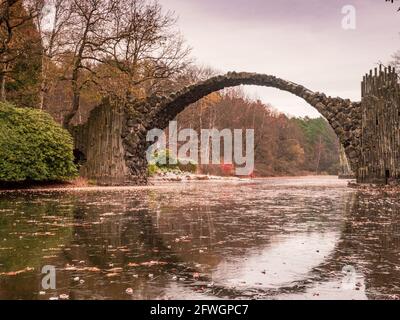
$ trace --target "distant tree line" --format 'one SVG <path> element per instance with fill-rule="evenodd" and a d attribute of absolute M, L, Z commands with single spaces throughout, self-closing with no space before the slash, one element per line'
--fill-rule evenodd
<path fill-rule="evenodd" d="M 179 128 L 192 128 L 199 133 L 201 129 L 216 128 L 221 130 L 225 128 L 236 129 L 255 129 L 255 176 L 267 176 L 311 174 L 337 174 L 339 166 L 338 145 L 338 140 L 333 130 L 324 118 L 301 118 L 289 117 L 277 111 L 272 107 L 261 102 L 248 99 L 240 89 L 231 89 L 211 94 L 204 99 L 194 104 L 178 115 L 177 120 Z M 225 165 L 201 165 L 199 168 L 202 173 L 221 174 L 232 174 L 232 172 L 224 172 Z"/>

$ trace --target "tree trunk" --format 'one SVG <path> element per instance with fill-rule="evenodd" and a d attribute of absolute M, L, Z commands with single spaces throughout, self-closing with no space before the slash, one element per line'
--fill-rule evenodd
<path fill-rule="evenodd" d="M 39 109 L 42 110 L 43 110 L 44 106 L 45 92 L 44 93 L 43 89 L 41 89 L 40 94 Z"/>
<path fill-rule="evenodd" d="M 47 77 L 46 79 L 47 74 L 47 70 L 45 66 L 46 62 L 44 57 L 45 55 L 43 51 L 42 54 L 42 65 L 41 69 L 42 77 L 41 81 L 40 94 L 39 109 L 42 110 L 43 110 L 44 106 L 45 97 L 47 93 Z"/>
<path fill-rule="evenodd" d="M 6 82 L 6 78 L 5 74 L 2 74 L 1 77 L 1 81 L 0 96 L 0 100 L 4 102 L 6 101 L 6 87 L 5 89 Z"/>
<path fill-rule="evenodd" d="M 74 75 L 73 77 L 72 86 L 73 95 L 72 102 L 72 109 L 64 118 L 63 124 L 64 128 L 68 128 L 70 124 L 70 123 L 78 111 L 79 110 L 80 102 L 80 90 L 77 81 L 77 75 Z"/>
<path fill-rule="evenodd" d="M 320 134 L 319 139 L 318 146 L 317 151 L 318 149 L 316 168 L 316 173 L 318 176 L 319 172 L 319 169 L 321 156 L 322 148 L 322 138 Z"/>

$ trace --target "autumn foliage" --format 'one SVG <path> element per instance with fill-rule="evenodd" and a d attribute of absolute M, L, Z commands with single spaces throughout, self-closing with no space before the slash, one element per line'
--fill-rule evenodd
<path fill-rule="evenodd" d="M 254 129 L 255 135 L 255 169 L 253 176 L 297 175 L 302 174 L 338 174 L 338 140 L 332 129 L 324 118 L 296 118 L 287 116 L 275 110 L 269 105 L 246 98 L 242 91 L 233 89 L 211 94 L 204 99 L 186 109 L 178 116 L 177 120 L 179 128 L 192 128 L 198 132 L 202 129 L 213 128 L 222 129 L 226 128 L 233 129 Z M 233 168 L 225 164 L 213 165 L 200 166 L 201 172 L 225 175 L 233 175 Z"/>

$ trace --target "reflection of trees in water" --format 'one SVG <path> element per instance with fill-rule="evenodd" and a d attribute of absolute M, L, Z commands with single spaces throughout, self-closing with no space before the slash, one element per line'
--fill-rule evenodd
<path fill-rule="evenodd" d="M 400 204 L 396 198 L 377 194 L 365 194 L 358 192 L 351 194 L 346 204 L 346 211 L 345 220 L 341 236 L 332 254 L 323 263 L 314 269 L 309 278 L 295 285 L 302 290 L 306 290 L 308 282 L 324 282 L 344 276 L 342 270 L 347 266 L 353 267 L 357 273 L 363 276 L 367 298 L 391 298 L 400 294 L 400 214 Z"/>
<path fill-rule="evenodd" d="M 199 272 L 190 259 L 186 260 L 182 250 L 178 250 L 171 239 L 167 240 L 160 234 L 160 230 L 157 226 L 161 211 L 160 207 L 155 207 L 153 201 L 149 202 L 144 198 L 140 200 L 127 198 L 123 204 L 124 210 L 117 215 L 108 216 L 107 213 L 117 211 L 110 206 L 89 206 L 82 199 L 74 201 L 73 214 L 75 222 L 72 226 L 74 237 L 70 244 L 64 248 L 61 258 L 63 262 L 58 261 L 58 265 L 76 265 L 80 261 L 85 261 L 85 266 L 97 267 L 104 272 L 92 276 L 104 280 L 96 284 L 91 284 L 91 291 L 96 291 L 97 297 L 127 297 L 124 293 L 125 289 L 130 286 L 135 287 L 135 297 L 140 298 L 145 298 L 157 296 L 161 296 L 171 280 L 171 274 L 176 274 L 188 281 L 193 280 L 193 274 Z M 119 277 L 115 278 L 115 285 L 105 285 L 106 281 L 113 280 L 105 278 L 108 271 L 116 267 L 124 268 Z M 125 268 L 130 263 L 140 264 L 151 262 L 161 262 L 159 266 L 147 267 Z M 85 290 L 77 290 L 70 291 L 70 296 L 76 298 L 85 296 Z M 148 277 L 148 273 L 154 273 L 158 292 L 154 292 L 154 281 Z M 74 287 L 70 277 L 64 280 L 64 287 Z M 196 280 L 210 281 L 204 277 Z M 140 276 L 132 280 L 135 273 Z M 180 229 L 178 221 L 176 228 Z M 209 220 L 206 225 L 211 225 Z M 85 298 L 93 298 L 89 295 Z"/>
<path fill-rule="evenodd" d="M 343 247 L 350 251 L 354 257 L 354 267 L 360 269 L 365 274 L 367 295 L 372 298 L 384 297 L 386 295 L 400 295 L 400 214 L 400 204 L 397 197 L 386 197 L 381 194 L 365 195 L 358 193 L 355 197 L 351 211 L 346 223 L 348 227 L 343 236 Z"/>
<path fill-rule="evenodd" d="M 158 268 L 158 295 L 162 295 L 163 288 L 168 286 L 171 274 L 182 277 L 195 288 L 203 288 L 212 281 L 209 273 L 227 256 L 235 255 L 241 257 L 251 250 L 264 248 L 269 245 L 272 237 L 280 234 L 287 226 L 305 226 L 308 222 L 308 216 L 300 215 L 288 217 L 279 212 L 284 203 L 276 200 L 274 209 L 261 215 L 250 205 L 240 204 L 243 215 L 233 215 L 229 213 L 237 209 L 237 203 L 219 204 L 197 204 L 189 210 L 181 210 L 167 201 L 162 205 L 150 196 L 140 200 L 127 198 L 122 205 L 125 209 L 122 215 L 106 217 L 99 223 L 100 215 L 113 211 L 112 206 L 87 205 L 85 199 L 75 200 L 73 212 L 75 220 L 73 227 L 74 240 L 63 251 L 65 263 L 73 265 L 82 260 L 88 265 L 97 267 L 102 270 L 112 269 L 111 264 L 115 267 L 125 266 L 130 262 L 139 263 L 149 261 L 160 261 L 169 263 Z M 144 276 L 135 282 L 135 289 L 141 288 L 144 298 L 148 289 L 147 270 L 124 270 L 117 292 L 113 292 L 114 296 L 120 296 L 133 273 L 138 273 Z M 216 286 L 207 289 L 211 294 L 237 297 L 241 292 L 234 292 L 230 289 Z M 95 288 L 99 295 L 105 297 L 111 295 L 112 290 L 103 283 Z M 329 223 L 329 219 L 321 213 L 320 219 L 323 225 Z M 204 275 L 198 279 L 193 279 L 194 272 Z M 267 230 L 264 229 L 269 225 L 278 227 Z M 74 290 L 76 297 L 81 295 L 79 290 Z M 64 285 L 73 287 L 73 283 Z M 124 248 L 121 252 L 116 248 Z M 330 203 L 324 205 L 329 208 Z"/>
<path fill-rule="evenodd" d="M 18 197 L 9 201 L 0 202 L 0 209 L 13 209 L 14 215 L 0 215 L 0 236 L 12 241 L 19 252 L 18 256 L 6 256 L 6 251 L 0 252 L 1 262 L 16 263 L 15 270 L 35 263 L 36 273 L 28 273 L 12 279 L 1 279 L 0 298 L 35 298 L 34 292 L 40 291 L 40 266 L 46 264 L 57 265 L 59 293 L 69 293 L 72 298 L 83 298 L 128 297 L 124 292 L 128 286 L 135 289 L 134 298 L 147 298 L 162 297 L 168 290 L 172 275 L 185 278 L 184 286 L 222 297 L 262 297 L 288 293 L 302 293 L 318 282 L 325 282 L 340 277 L 342 268 L 346 265 L 351 265 L 364 275 L 367 293 L 371 298 L 380 297 L 375 292 L 386 294 L 399 294 L 400 265 L 399 260 L 400 225 L 399 206 L 395 199 L 352 192 L 345 201 L 345 216 L 332 221 L 332 215 L 324 214 L 330 210 L 339 211 L 334 199 L 322 199 L 320 204 L 321 210 L 317 213 L 317 206 L 308 213 L 292 215 L 297 209 L 283 207 L 289 202 L 301 206 L 304 199 L 297 197 L 275 200 L 266 207 L 265 215 L 254 212 L 254 204 L 241 204 L 242 215 L 229 213 L 238 210 L 238 203 L 233 201 L 222 205 L 218 203 L 197 203 L 189 209 L 184 202 L 180 207 L 172 201 L 160 201 L 160 196 L 151 191 L 138 197 L 132 193 L 121 194 L 53 195 L 37 200 L 33 197 Z M 311 231 L 322 232 L 334 224 L 341 229 L 341 236 L 332 254 L 303 279 L 288 286 L 269 290 L 256 289 L 245 291 L 216 285 L 212 288 L 207 288 L 213 268 L 217 267 L 226 256 L 244 257 L 249 251 L 260 250 L 271 245 L 271 239 L 295 227 L 298 232 L 310 232 L 310 217 L 315 214 L 319 223 L 314 223 Z M 30 253 L 24 251 L 18 239 L 1 233 L 8 232 L 17 219 L 15 230 L 29 233 L 51 231 L 54 236 L 30 238 Z M 82 267 L 97 267 L 101 272 L 62 271 L 67 264 Z M 148 267 L 126 268 L 129 263 L 141 263 L 151 261 L 161 261 L 167 264 Z M 42 259 L 47 253 L 42 250 L 53 247 L 61 248 L 54 258 Z M 122 267 L 123 271 L 118 276 L 107 278 L 107 272 L 116 267 Z M 79 286 L 72 279 L 78 275 L 87 282 Z M 194 280 L 193 273 L 201 273 L 202 277 Z M 154 273 L 154 280 L 148 277 L 148 273 Z M 34 219 L 37 223 L 36 229 L 32 229 Z M 45 218 L 52 215 L 53 220 Z M 106 215 L 111 212 L 117 215 Z"/>
<path fill-rule="evenodd" d="M 320 265 L 313 268 L 312 272 L 302 280 L 295 282 L 289 286 L 276 289 L 266 289 L 249 290 L 245 293 L 250 297 L 255 295 L 264 296 L 270 296 L 287 293 L 300 293 L 305 291 L 316 283 L 322 283 L 331 280 L 341 280 L 344 275 L 342 271 L 345 266 L 353 266 L 357 272 L 363 275 L 366 293 L 369 298 L 389 297 L 400 294 L 400 227 L 399 204 L 398 200 L 392 197 L 384 197 L 378 194 L 374 195 L 359 193 L 350 193 L 345 196 L 344 221 L 341 222 L 341 236 L 332 254 Z M 229 238 L 228 234 L 234 234 L 238 231 L 233 225 L 218 223 L 218 228 L 213 228 L 214 245 L 220 240 Z M 243 296 L 243 292 L 234 288 L 215 286 L 212 291 L 216 295 L 228 297 Z M 173 216 L 162 222 L 157 222 L 160 229 L 166 231 L 160 233 L 165 234 L 170 225 L 174 225 L 174 221 L 167 221 L 177 219 L 184 225 L 185 216 Z M 255 237 L 242 244 L 244 249 L 248 249 L 252 247 L 263 247 L 268 244 L 268 240 L 261 241 Z M 294 223 L 302 223 L 302 215 L 294 217 L 295 221 L 288 221 L 286 216 L 280 222 L 282 227 Z M 269 218 L 271 224 L 276 223 L 274 215 L 267 215 L 263 217 L 266 221 L 258 225 L 264 226 L 269 224 Z M 244 216 L 240 218 L 244 224 L 252 224 L 251 217 Z M 211 245 L 209 249 L 219 256 L 218 248 Z M 183 234 L 194 234 L 192 230 L 184 230 Z"/>
<path fill-rule="evenodd" d="M 71 228 L 56 225 L 71 217 L 71 211 L 69 207 L 61 206 L 49 197 L 45 195 L 39 200 L 33 195 L 28 193 L 26 194 L 11 194 L 0 198 L 0 272 L 8 273 L 9 272 L 21 271 L 28 267 L 35 270 L 24 272 L 16 276 L 0 276 L 0 299 L 8 299 L 16 297 L 20 299 L 31 299 L 35 296 L 33 292 L 37 292 L 41 290 L 41 268 L 47 262 L 43 260 L 43 256 L 49 256 L 56 254 L 56 250 L 69 242 L 72 237 Z"/>

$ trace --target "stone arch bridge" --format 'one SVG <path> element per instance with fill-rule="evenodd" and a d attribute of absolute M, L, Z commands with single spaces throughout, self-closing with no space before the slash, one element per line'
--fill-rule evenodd
<path fill-rule="evenodd" d="M 147 163 L 145 154 L 149 144 L 146 140 L 146 135 L 148 131 L 154 128 L 164 129 L 178 114 L 191 104 L 211 93 L 226 88 L 241 85 L 253 85 L 269 87 L 289 92 L 303 99 L 318 111 L 329 123 L 338 137 L 345 151 L 353 171 L 357 173 L 363 164 L 362 156 L 363 112 L 363 102 L 355 102 L 337 97 L 331 97 L 319 92 L 314 92 L 301 85 L 270 75 L 253 73 L 242 73 L 230 72 L 225 75 L 217 76 L 182 89 L 167 96 L 152 96 L 145 100 L 137 100 L 133 98 L 127 98 L 123 100 L 108 98 L 91 112 L 88 123 L 72 128 L 76 149 L 84 162 L 81 168 L 81 174 L 98 183 L 107 185 L 130 184 L 147 184 Z M 373 80 L 380 77 L 388 79 L 395 74 L 393 69 L 380 70 L 366 76 L 363 83 L 363 95 L 371 91 Z"/>

